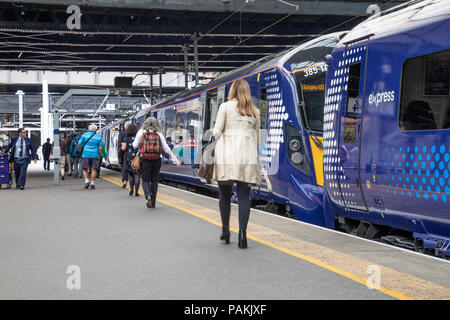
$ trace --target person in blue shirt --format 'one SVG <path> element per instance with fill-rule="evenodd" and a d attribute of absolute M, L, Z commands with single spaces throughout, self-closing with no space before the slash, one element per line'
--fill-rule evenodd
<path fill-rule="evenodd" d="M 16 182 L 16 188 L 23 190 L 26 182 L 26 175 L 28 166 L 32 160 L 36 163 L 38 159 L 35 148 L 29 138 L 27 138 L 27 131 L 23 128 L 19 128 L 18 131 L 19 136 L 12 138 L 11 142 L 5 149 L 3 153 L 4 154 L 11 150 L 10 162 L 14 162 L 14 167 Z"/>
<path fill-rule="evenodd" d="M 83 176 L 85 180 L 85 189 L 89 188 L 88 170 L 91 169 L 91 181 L 90 185 L 91 189 L 95 189 L 95 180 L 97 176 L 97 172 L 99 165 L 99 159 L 105 146 L 101 136 L 96 133 L 98 127 L 94 124 L 90 124 L 88 129 L 89 131 L 84 133 L 78 143 L 83 148 L 82 155 L 82 162 Z"/>

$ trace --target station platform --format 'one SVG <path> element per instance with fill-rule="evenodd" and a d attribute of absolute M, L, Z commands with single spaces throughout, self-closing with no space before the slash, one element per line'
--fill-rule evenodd
<path fill-rule="evenodd" d="M 206 300 L 299 300 L 324 299 L 341 300 L 450 299 L 450 262 L 322 228 L 252 209 L 248 230 L 248 248 L 244 250 L 237 248 L 237 206 L 232 206 L 231 241 L 228 245 L 219 240 L 221 225 L 217 200 L 160 184 L 156 208 L 148 209 L 145 205 L 143 194 L 139 197 L 130 197 L 127 190 L 120 188 L 120 173 L 102 168 L 95 190 L 84 189 L 84 180 L 68 177 L 58 186 L 53 185 L 53 172 L 42 170 L 42 163 L 30 165 L 25 190 L 0 188 L 0 299 L 107 299 Z M 79 272 L 79 288 L 69 287 L 74 265 Z"/>

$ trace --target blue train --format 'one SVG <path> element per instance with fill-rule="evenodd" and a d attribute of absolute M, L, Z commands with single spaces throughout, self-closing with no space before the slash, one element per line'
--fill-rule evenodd
<path fill-rule="evenodd" d="M 303 221 L 412 249 L 445 257 L 450 255 L 450 129 L 450 113 L 449 70 L 450 64 L 449 1 L 412 1 L 373 16 L 350 31 L 326 35 L 274 56 L 266 57 L 219 77 L 208 85 L 182 92 L 129 118 L 139 126 L 151 114 L 162 121 L 165 135 L 173 146 L 173 151 L 182 162 L 182 167 L 178 168 L 165 159 L 160 176 L 167 180 L 217 190 L 217 185 L 198 177 L 197 170 L 203 143 L 208 140 L 220 104 L 226 100 L 232 81 L 242 77 L 249 82 L 254 103 L 261 111 L 260 157 L 263 168 L 263 185 L 252 189 L 251 196 L 255 205 L 261 203 L 280 214 L 291 216 Z M 126 119 L 103 128 L 102 133 L 109 152 L 108 166 L 117 166 L 117 137 Z"/>
<path fill-rule="evenodd" d="M 235 79 L 242 78 L 248 82 L 254 102 L 261 112 L 260 157 L 263 170 L 263 185 L 252 190 L 251 194 L 254 204 L 266 205 L 278 213 L 295 217 L 300 220 L 324 226 L 323 216 L 323 158 L 322 149 L 323 105 L 327 65 L 323 60 L 332 50 L 345 33 L 339 32 L 323 36 L 276 55 L 263 58 L 219 77 L 207 85 L 180 93 L 133 116 L 131 120 L 139 125 L 151 114 L 161 120 L 164 128 L 163 134 L 172 145 L 174 154 L 182 161 L 182 167 L 178 168 L 166 159 L 162 165 L 161 178 L 168 180 L 209 188 L 217 192 L 217 184 L 202 180 L 197 173 L 203 145 L 209 140 L 219 107 L 226 100 L 232 83 Z M 109 152 L 107 164 L 113 166 L 118 164 L 116 147 L 118 134 L 126 118 L 103 129 L 102 133 Z"/>
<path fill-rule="evenodd" d="M 450 129 L 450 34 L 450 1 L 412 1 L 370 18 L 356 27 L 341 40 L 327 59 L 329 66 L 326 82 L 324 121 L 324 147 L 325 209 L 326 221 L 335 221 L 336 225 L 327 227 L 342 227 L 351 233 L 370 238 L 380 238 L 384 241 L 420 251 L 431 251 L 440 256 L 450 255 Z"/>

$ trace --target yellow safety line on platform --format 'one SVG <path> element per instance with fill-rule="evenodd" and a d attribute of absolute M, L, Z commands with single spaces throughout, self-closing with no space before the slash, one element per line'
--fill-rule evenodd
<path fill-rule="evenodd" d="M 390 279 L 397 287 L 402 285 L 397 283 L 407 282 L 410 284 L 414 281 L 416 281 L 417 286 L 413 288 L 417 290 L 416 298 L 404 293 L 381 286 L 373 289 L 395 298 L 402 300 L 427 299 L 425 298 L 438 299 L 450 299 L 450 290 L 424 280 L 410 276 L 382 266 L 380 266 L 386 274 L 389 273 Z M 356 275 L 341 268 L 333 266 L 316 258 L 300 253 L 293 250 L 255 236 L 247 233 L 248 238 L 265 245 L 321 267 L 345 277 L 366 286 L 368 282 L 367 278 Z M 221 223 L 215 220 L 191 210 L 161 199 L 161 196 L 171 198 L 171 196 L 160 192 L 160 196 L 158 202 L 187 213 L 221 227 Z M 120 179 L 115 180 L 116 178 L 102 176 L 103 179 L 116 185 L 121 186 Z M 355 259 L 354 265 L 362 262 L 370 264 L 369 262 L 356 257 L 350 256 Z M 330 249 L 327 249 L 334 252 L 329 255 L 337 254 L 346 255 Z M 237 233 L 237 229 L 230 227 L 230 230 Z M 309 243 L 303 240 L 297 239 L 304 243 Z M 203 209 L 212 211 L 208 207 Z M 411 293 L 415 291 L 408 288 Z M 186 200 L 181 201 L 192 203 Z M 404 276 L 404 279 L 397 277 Z M 432 296 L 428 291 L 433 292 Z M 328 257 L 323 256 L 324 260 Z M 193 205 L 200 207 L 199 205 Z"/>

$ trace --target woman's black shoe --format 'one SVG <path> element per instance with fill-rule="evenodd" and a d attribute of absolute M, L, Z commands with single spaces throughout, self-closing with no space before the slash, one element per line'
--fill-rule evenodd
<path fill-rule="evenodd" d="M 133 189 L 131 189 L 129 193 L 129 196 L 132 196 L 133 194 Z"/>
<path fill-rule="evenodd" d="M 225 242 L 225 243 L 229 244 L 230 240 L 230 235 L 229 226 L 223 226 L 222 229 L 222 234 L 220 236 L 220 240 L 224 240 Z"/>
<path fill-rule="evenodd" d="M 139 194 L 137 190 L 135 193 L 135 197 L 139 197 Z"/>
<path fill-rule="evenodd" d="M 246 231 L 239 230 L 238 247 L 242 249 L 243 249 L 247 248 L 247 244 Z"/>

